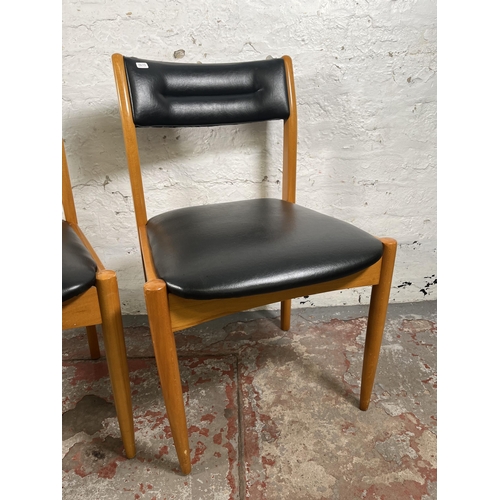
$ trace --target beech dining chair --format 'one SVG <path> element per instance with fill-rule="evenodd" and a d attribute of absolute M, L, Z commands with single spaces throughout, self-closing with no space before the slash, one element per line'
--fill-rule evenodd
<path fill-rule="evenodd" d="M 112 59 L 134 205 L 135 216 L 145 276 L 144 292 L 147 312 L 162 391 L 181 469 L 186 475 L 191 471 L 190 449 L 174 333 L 218 317 L 272 303 L 281 302 L 281 329 L 290 329 L 291 298 L 366 285 L 372 287 L 361 381 L 360 409 L 368 409 L 376 371 L 388 304 L 397 243 L 392 238 L 378 238 L 346 222 L 296 204 L 297 110 L 291 57 L 236 63 L 202 64 L 162 62 L 114 54 Z M 275 167 L 283 168 L 282 199 L 264 198 L 185 207 L 166 211 L 148 219 L 136 131 L 140 127 L 207 127 L 283 120 L 283 163 Z M 213 165 L 213 169 L 222 169 L 222 165 Z"/>

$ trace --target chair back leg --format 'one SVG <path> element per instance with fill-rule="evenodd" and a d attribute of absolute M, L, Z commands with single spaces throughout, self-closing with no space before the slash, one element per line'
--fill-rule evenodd
<path fill-rule="evenodd" d="M 290 327 L 291 315 L 291 299 L 287 299 L 289 300 L 282 301 L 281 304 L 281 329 L 284 331 L 288 331 Z"/>
<path fill-rule="evenodd" d="M 96 360 L 100 358 L 100 351 L 97 334 L 97 330 L 95 325 L 91 325 L 86 327 L 87 337 L 90 353 L 91 359 Z"/>

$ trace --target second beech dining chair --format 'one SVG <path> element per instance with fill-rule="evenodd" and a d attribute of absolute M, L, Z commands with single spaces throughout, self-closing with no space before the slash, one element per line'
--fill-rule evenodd
<path fill-rule="evenodd" d="M 368 407 L 376 371 L 389 297 L 396 250 L 396 241 L 389 238 L 379 239 L 350 224 L 296 204 L 297 115 L 292 63 L 289 57 L 260 61 L 220 64 L 189 64 L 154 61 L 114 54 L 112 58 L 133 197 L 135 214 L 146 281 L 144 287 L 146 306 L 159 376 L 179 462 L 183 473 L 188 474 L 191 469 L 188 435 L 174 332 L 232 313 L 281 301 L 281 329 L 290 329 L 291 298 L 348 288 L 364 286 L 372 287 L 361 383 L 360 408 L 365 411 Z M 180 127 L 230 125 L 270 120 L 284 120 L 282 199 L 265 198 L 181 208 L 162 213 L 149 219 L 147 215 L 136 132 L 136 127 Z"/>
<path fill-rule="evenodd" d="M 64 217 L 62 224 L 62 329 L 66 330 L 75 328 L 86 327 L 91 359 L 98 359 L 100 355 L 96 325 L 101 325 L 114 401 L 122 439 L 127 457 L 132 459 L 136 454 L 130 384 L 118 286 L 115 272 L 104 267 L 98 256 L 79 226 L 74 201 L 64 145 L 63 141 L 62 148 L 62 197 Z"/>

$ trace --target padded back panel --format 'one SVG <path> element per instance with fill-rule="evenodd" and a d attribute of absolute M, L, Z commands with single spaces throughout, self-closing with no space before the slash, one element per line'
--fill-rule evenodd
<path fill-rule="evenodd" d="M 279 59 L 227 64 L 194 64 L 158 62 L 124 56 L 124 61 L 129 87 L 134 122 L 137 127 L 156 126 L 206 126 L 271 120 L 289 118 L 288 96 L 285 75 L 284 61 Z"/>

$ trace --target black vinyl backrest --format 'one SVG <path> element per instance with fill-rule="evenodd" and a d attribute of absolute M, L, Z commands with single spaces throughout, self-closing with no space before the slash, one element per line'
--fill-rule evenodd
<path fill-rule="evenodd" d="M 206 126 L 263 121 L 288 118 L 289 114 L 288 96 L 283 58 L 249 62 L 222 64 L 200 64 L 159 62 L 129 57 L 123 57 L 128 81 L 134 123 L 137 127 L 160 126 Z"/>

